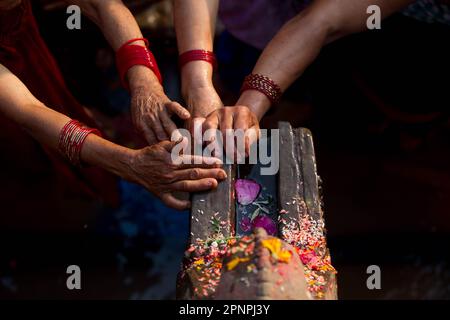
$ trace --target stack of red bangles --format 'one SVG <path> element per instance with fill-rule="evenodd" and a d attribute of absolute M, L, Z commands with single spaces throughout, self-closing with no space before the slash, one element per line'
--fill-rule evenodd
<path fill-rule="evenodd" d="M 241 89 L 241 93 L 247 90 L 255 90 L 260 92 L 267 96 L 273 105 L 278 102 L 282 95 L 282 91 L 280 87 L 271 79 L 263 75 L 257 74 L 249 74 L 245 79 L 243 85 Z"/>
<path fill-rule="evenodd" d="M 180 68 L 181 68 L 188 63 L 192 61 L 205 61 L 209 63 L 213 66 L 214 70 L 216 70 L 218 66 L 216 57 L 214 53 L 210 51 L 204 50 L 192 50 L 185 52 L 179 56 L 179 64 Z"/>
<path fill-rule="evenodd" d="M 60 133 L 58 149 L 73 165 L 80 166 L 81 164 L 81 150 L 84 142 L 88 135 L 92 133 L 101 136 L 100 131 L 96 129 L 85 127 L 79 122 L 75 120 L 70 120 L 62 129 Z"/>
<path fill-rule="evenodd" d="M 116 62 L 117 66 L 120 76 L 121 81 L 125 88 L 130 89 L 126 80 L 126 75 L 129 69 L 134 66 L 139 65 L 145 66 L 153 71 L 161 84 L 162 82 L 162 77 L 157 64 L 154 56 L 148 48 L 149 44 L 148 40 L 144 38 L 135 38 L 137 39 L 132 39 L 123 44 L 118 50 L 116 54 Z M 140 41 L 145 42 L 146 46 L 133 45 L 132 43 Z"/>

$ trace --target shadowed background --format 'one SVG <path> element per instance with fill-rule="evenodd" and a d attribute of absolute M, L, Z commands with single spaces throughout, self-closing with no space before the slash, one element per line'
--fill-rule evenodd
<path fill-rule="evenodd" d="M 318 169 L 323 181 L 325 212 L 332 259 L 338 271 L 339 297 L 343 299 L 450 299 L 450 212 L 448 203 L 450 192 L 449 78 L 450 72 L 450 26 L 423 23 L 399 14 L 383 22 L 382 29 L 351 36 L 325 48 L 317 60 L 287 93 L 281 104 L 262 121 L 263 127 L 272 128 L 281 120 L 310 128 L 315 138 Z M 63 228 L 53 227 L 48 230 L 36 230 L 26 221 L 18 228 L 0 226 L 0 298 L 44 298 L 157 299 L 174 298 L 175 281 L 188 233 L 188 214 L 168 209 L 143 189 L 121 181 L 122 205 L 117 209 L 103 208 L 68 218 Z M 67 17 L 64 6 L 54 1 L 34 1 L 34 11 L 44 38 L 58 61 L 71 91 L 91 112 L 116 142 L 133 147 L 143 143 L 133 130 L 129 115 L 129 96 L 121 87 L 115 68 L 113 53 L 97 28 L 86 18 L 82 18 L 82 30 L 69 31 L 65 26 Z M 171 1 L 126 1 L 137 18 L 162 70 L 167 94 L 180 102 L 176 44 L 171 16 Z M 220 26 L 215 44 L 220 66 L 215 82 L 226 104 L 234 103 L 243 77 L 250 72 L 260 52 L 236 39 Z M 78 264 L 82 271 L 82 291 L 66 290 L 66 266 Z M 382 272 L 382 290 L 369 291 L 366 287 L 366 267 L 379 264 Z M 78 206 L 67 199 L 67 206 Z M 20 186 L 26 194 L 28 186 Z"/>

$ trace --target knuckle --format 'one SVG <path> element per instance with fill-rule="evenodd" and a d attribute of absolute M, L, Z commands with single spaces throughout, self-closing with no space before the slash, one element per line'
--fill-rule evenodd
<path fill-rule="evenodd" d="M 150 146 L 146 147 L 142 149 L 142 154 L 146 156 L 153 155 L 154 153 L 154 148 Z"/>
<path fill-rule="evenodd" d="M 154 122 L 154 116 L 149 112 L 148 112 L 144 114 L 141 119 L 141 122 L 145 122 L 149 123 Z"/>
<path fill-rule="evenodd" d="M 148 148 L 151 148 L 151 152 L 155 160 L 161 162 L 166 162 L 165 154 L 164 149 L 157 145 L 154 145 Z"/>
<path fill-rule="evenodd" d="M 173 165 L 172 160 L 172 158 L 170 154 L 162 147 L 158 145 L 159 154 L 159 158 L 168 165 L 171 166 Z"/>
<path fill-rule="evenodd" d="M 190 178 L 191 180 L 195 180 L 199 178 L 200 177 L 200 173 L 199 169 L 192 169 L 190 173 Z"/>
<path fill-rule="evenodd" d="M 206 120 L 203 124 L 203 127 L 207 129 L 211 128 L 212 126 L 212 124 L 210 120 Z"/>
<path fill-rule="evenodd" d="M 148 114 L 148 117 L 151 122 L 154 123 L 158 120 L 158 114 L 154 112 L 152 112 Z"/>

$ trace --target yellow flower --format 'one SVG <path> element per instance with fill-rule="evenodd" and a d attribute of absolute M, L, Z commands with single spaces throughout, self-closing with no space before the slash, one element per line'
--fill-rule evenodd
<path fill-rule="evenodd" d="M 227 270 L 233 270 L 239 263 L 246 262 L 250 260 L 251 259 L 247 257 L 245 258 L 236 257 L 227 263 Z"/>
<path fill-rule="evenodd" d="M 278 253 L 278 261 L 282 262 L 287 263 L 290 261 L 292 255 L 290 251 L 286 250 L 280 250 L 282 251 Z"/>
<path fill-rule="evenodd" d="M 262 240 L 262 246 L 268 249 L 271 253 L 274 258 L 281 262 L 283 262 L 287 263 L 290 261 L 292 254 L 291 252 L 282 248 L 282 243 L 280 239 L 276 238 L 268 238 L 270 239 Z"/>
<path fill-rule="evenodd" d="M 204 259 L 202 258 L 200 259 L 195 261 L 194 264 L 195 265 L 200 265 L 204 264 Z"/>

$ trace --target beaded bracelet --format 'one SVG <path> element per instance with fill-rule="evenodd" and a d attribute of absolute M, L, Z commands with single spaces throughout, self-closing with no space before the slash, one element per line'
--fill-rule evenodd
<path fill-rule="evenodd" d="M 263 75 L 257 74 L 249 74 L 245 79 L 243 85 L 241 89 L 241 93 L 248 90 L 255 90 L 260 92 L 267 96 L 270 101 L 273 104 L 277 103 L 281 97 L 282 93 L 281 88 L 274 81 L 267 77 Z"/>
<path fill-rule="evenodd" d="M 179 64 L 180 68 L 181 68 L 188 63 L 192 61 L 205 61 L 209 63 L 213 66 L 214 70 L 217 70 L 217 66 L 218 66 L 216 57 L 214 53 L 210 51 L 204 50 L 193 50 L 185 52 L 179 56 Z"/>
<path fill-rule="evenodd" d="M 70 120 L 61 130 L 59 138 L 58 151 L 64 156 L 75 166 L 81 166 L 81 150 L 85 140 L 89 134 L 93 133 L 101 137 L 100 131 L 96 129 L 85 127 L 79 122 L 75 120 Z"/>

